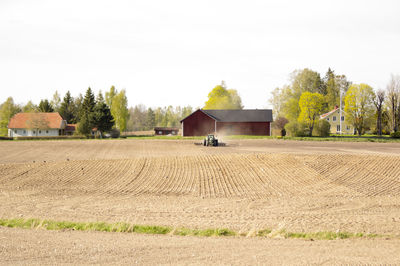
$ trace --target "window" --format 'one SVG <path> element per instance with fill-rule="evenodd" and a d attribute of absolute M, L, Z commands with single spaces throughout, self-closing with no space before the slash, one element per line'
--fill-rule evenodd
<path fill-rule="evenodd" d="M 23 134 L 26 134 L 26 130 L 23 130 Z"/>
<path fill-rule="evenodd" d="M 350 126 L 348 125 L 346 126 L 346 130 L 350 131 L 348 130 L 350 130 Z"/>
<path fill-rule="evenodd" d="M 38 133 L 41 134 L 41 130 L 40 129 Z"/>
<path fill-rule="evenodd" d="M 333 116 L 333 121 L 336 121 L 336 116 Z"/>
<path fill-rule="evenodd" d="M 50 133 L 48 132 L 50 131 L 46 130 L 46 134 Z"/>
<path fill-rule="evenodd" d="M 37 133 L 35 132 L 37 131 L 33 130 L 33 134 Z"/>
<path fill-rule="evenodd" d="M 340 132 L 340 125 L 337 125 L 337 132 Z"/>
<path fill-rule="evenodd" d="M 17 134 L 18 132 L 19 131 L 15 129 L 14 132 L 15 133 Z"/>
<path fill-rule="evenodd" d="M 344 116 L 341 116 L 341 121 L 344 121 Z"/>

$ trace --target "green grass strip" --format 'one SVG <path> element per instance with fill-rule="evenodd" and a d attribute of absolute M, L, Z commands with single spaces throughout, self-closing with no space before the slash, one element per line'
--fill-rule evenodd
<path fill-rule="evenodd" d="M 174 231 L 174 235 L 187 236 L 203 236 L 207 237 L 214 236 L 235 236 L 238 234 L 237 233 L 231 230 L 227 229 L 193 229 L 183 228 L 179 228 Z"/>
<path fill-rule="evenodd" d="M 121 232 L 128 233 L 151 234 L 170 234 L 181 236 L 217 237 L 222 236 L 247 236 L 248 234 L 244 232 L 240 233 L 225 228 L 219 229 L 205 229 L 175 228 L 164 226 L 136 225 L 123 222 L 114 223 L 98 222 L 76 222 L 64 221 L 44 220 L 32 218 L 30 219 L 19 218 L 17 219 L 0 219 L 0 226 L 14 228 L 35 229 L 58 230 L 94 231 L 107 232 Z M 322 240 L 348 239 L 351 238 L 377 238 L 390 237 L 385 235 L 358 233 L 340 232 L 313 232 L 309 233 L 303 232 L 287 232 L 283 229 L 278 231 L 274 231 L 270 229 L 264 229 L 256 232 L 254 236 L 259 237 L 273 238 L 277 237 L 288 238 Z"/>
<path fill-rule="evenodd" d="M 126 223 L 121 222 L 117 223 L 93 222 L 86 223 L 82 222 L 56 221 L 51 220 L 29 219 L 20 219 L 0 219 L 0 226 L 15 228 L 23 228 L 27 229 L 29 228 L 34 229 L 34 228 L 50 230 L 65 230 L 90 231 L 113 232 L 127 232 L 131 233 L 152 234 L 168 234 L 173 228 L 162 226 L 134 225 Z"/>

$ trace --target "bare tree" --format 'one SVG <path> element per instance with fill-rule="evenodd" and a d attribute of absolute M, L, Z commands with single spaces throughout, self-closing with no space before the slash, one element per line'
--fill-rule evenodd
<path fill-rule="evenodd" d="M 387 92 L 387 104 L 389 108 L 389 118 L 391 126 L 391 128 L 394 132 L 398 131 L 399 110 L 400 90 L 400 76 L 398 75 L 391 75 L 391 79 L 388 85 L 386 90 Z"/>
<path fill-rule="evenodd" d="M 286 135 L 285 126 L 289 121 L 286 118 L 281 116 L 282 117 L 277 117 L 273 123 L 273 126 L 274 128 L 279 130 L 282 137 Z"/>
<path fill-rule="evenodd" d="M 43 129 L 49 129 L 49 121 L 40 113 L 31 113 L 29 114 L 29 118 L 27 121 L 27 128 L 32 129 L 38 130 Z"/>
<path fill-rule="evenodd" d="M 382 134 L 382 110 L 385 99 L 385 91 L 381 89 L 376 92 L 374 100 L 374 104 L 376 108 L 377 112 L 377 123 L 376 125 L 377 133 L 380 137 Z"/>

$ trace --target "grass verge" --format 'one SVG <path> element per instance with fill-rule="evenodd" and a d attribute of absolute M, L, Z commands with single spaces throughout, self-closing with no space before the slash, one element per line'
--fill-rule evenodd
<path fill-rule="evenodd" d="M 34 229 L 57 230 L 95 231 L 106 232 L 121 232 L 128 233 L 151 234 L 162 234 L 160 235 L 170 234 L 182 236 L 216 237 L 223 236 L 246 236 L 248 233 L 239 233 L 229 229 L 205 229 L 175 228 L 164 226 L 138 225 L 121 222 L 116 223 L 96 222 L 76 222 L 64 221 L 44 220 L 32 218 L 28 219 L 19 218 L 17 219 L 0 219 L 0 226 L 13 228 Z M 289 238 L 313 240 L 324 240 L 347 239 L 363 238 L 367 239 L 374 238 L 387 238 L 390 236 L 384 235 L 359 233 L 339 232 L 313 232 L 309 233 L 303 232 L 287 232 L 283 229 L 278 231 L 267 229 L 260 230 L 255 233 L 255 237 L 278 238 Z"/>
<path fill-rule="evenodd" d="M 50 220 L 30 219 L 24 219 L 0 219 L 0 226 L 15 228 L 35 229 L 58 230 L 65 230 L 90 231 L 115 232 L 139 233 L 144 234 L 166 234 L 171 232 L 172 228 L 164 226 L 158 226 L 136 225 L 131 224 L 122 222 L 115 223 L 95 222 L 87 222 L 89 223 L 81 222 L 57 221 Z"/>

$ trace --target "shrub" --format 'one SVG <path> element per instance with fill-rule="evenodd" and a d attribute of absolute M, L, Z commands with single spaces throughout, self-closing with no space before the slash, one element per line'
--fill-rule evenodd
<path fill-rule="evenodd" d="M 400 138 L 400 131 L 398 131 L 391 133 L 390 136 L 392 138 Z"/>
<path fill-rule="evenodd" d="M 109 133 L 111 138 L 119 138 L 120 136 L 120 131 L 117 129 L 112 129 Z"/>
<path fill-rule="evenodd" d="M 307 136 L 307 133 L 306 126 L 304 123 L 296 121 L 291 121 L 285 125 L 285 129 L 288 134 L 293 137 L 302 137 Z"/>
<path fill-rule="evenodd" d="M 316 136 L 325 137 L 329 136 L 330 132 L 330 123 L 325 120 L 319 120 L 315 125 L 314 131 Z"/>

